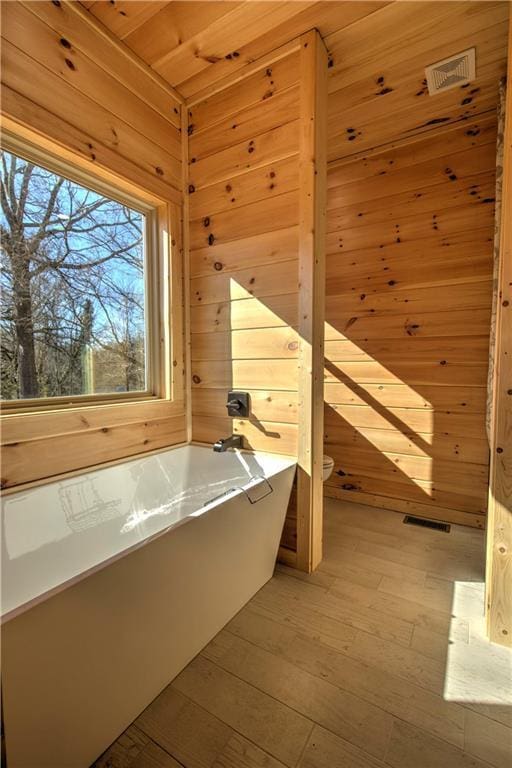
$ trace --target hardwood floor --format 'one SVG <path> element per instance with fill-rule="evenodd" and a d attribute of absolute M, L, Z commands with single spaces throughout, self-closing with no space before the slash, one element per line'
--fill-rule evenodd
<path fill-rule="evenodd" d="M 273 578 L 158 697 L 95 764 L 95 768 L 467 768 L 509 768 L 512 760 L 512 654 L 484 641 L 482 625 L 483 600 L 484 536 L 480 530 L 453 526 L 449 534 L 402 524 L 402 514 L 326 499 L 323 563 L 311 577 L 279 565 Z"/>

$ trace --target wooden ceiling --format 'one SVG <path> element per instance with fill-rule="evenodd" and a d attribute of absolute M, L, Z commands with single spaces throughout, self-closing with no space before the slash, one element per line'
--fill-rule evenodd
<path fill-rule="evenodd" d="M 318 28 L 324 39 L 389 4 L 383 0 L 308 2 L 293 0 L 286 2 L 262 2 L 251 0 L 245 2 L 208 0 L 203 2 L 192 0 L 165 2 L 157 0 L 97 0 L 93 2 L 84 0 L 82 4 L 147 63 L 187 97 L 213 82 L 304 32 L 314 27 Z"/>
<path fill-rule="evenodd" d="M 435 126 L 473 118 L 496 107 L 498 79 L 505 74 L 509 2 L 488 0 L 396 2 L 365 0 L 332 0 L 328 2 L 287 2 L 233 1 L 82 0 L 82 5 L 187 99 L 205 92 L 219 80 L 313 27 L 320 31 L 329 52 L 329 160 L 337 159 L 419 133 L 423 133 Z M 455 89 L 434 97 L 428 95 L 424 79 L 425 66 L 472 46 L 477 48 L 477 81 L 465 90 Z"/>

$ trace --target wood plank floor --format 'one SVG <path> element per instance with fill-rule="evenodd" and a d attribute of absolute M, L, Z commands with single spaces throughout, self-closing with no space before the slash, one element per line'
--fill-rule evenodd
<path fill-rule="evenodd" d="M 279 565 L 273 578 L 158 697 L 95 764 L 95 768 L 407 768 L 509 768 L 512 763 L 512 707 L 507 702 L 512 666 L 497 646 L 489 646 L 481 636 L 482 608 L 475 608 L 474 596 L 483 594 L 484 536 L 481 531 L 452 525 L 450 534 L 404 525 L 402 514 L 326 499 L 324 559 L 318 571 L 310 577 Z M 453 648 L 481 653 L 468 663 L 454 657 Z M 455 609 L 462 589 L 469 593 L 472 610 Z"/>

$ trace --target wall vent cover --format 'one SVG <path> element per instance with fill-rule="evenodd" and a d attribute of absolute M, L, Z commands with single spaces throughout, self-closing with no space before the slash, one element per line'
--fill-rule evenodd
<path fill-rule="evenodd" d="M 433 95 L 468 83 L 475 79 L 476 75 L 476 62 L 475 47 L 462 52 L 428 66 L 425 70 L 429 94 Z"/>

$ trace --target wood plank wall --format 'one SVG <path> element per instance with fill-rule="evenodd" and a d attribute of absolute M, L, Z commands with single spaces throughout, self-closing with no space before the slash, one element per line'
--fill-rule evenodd
<path fill-rule="evenodd" d="M 243 435 L 246 448 L 293 454 L 297 452 L 298 333 L 299 113 L 300 108 L 298 44 L 273 61 L 266 59 L 254 65 L 242 79 L 226 83 L 217 91 L 189 107 L 190 306 L 192 393 L 192 439 L 210 444 L 233 433 Z M 231 388 L 249 391 L 253 407 L 250 421 L 227 418 L 226 395 Z"/>
<path fill-rule="evenodd" d="M 180 212 L 182 177 L 182 152 L 180 130 L 180 100 L 170 87 L 111 36 L 77 3 L 46 2 L 11 2 L 2 4 L 2 115 L 15 134 L 38 133 L 42 142 L 57 147 L 68 160 L 71 152 L 80 166 L 109 179 L 131 183 L 141 193 L 161 202 L 167 212 L 161 223 L 172 230 L 172 242 L 166 232 L 162 232 L 174 272 L 173 311 L 178 330 L 174 349 L 178 357 L 175 375 L 175 400 L 103 406 L 3 417 L 2 430 L 3 453 L 2 486 L 8 489 L 71 471 L 186 441 L 186 425 L 182 379 L 182 285 L 180 245 Z"/>
<path fill-rule="evenodd" d="M 325 453 L 335 458 L 335 470 L 325 490 L 329 496 L 481 527 L 485 521 L 489 455 L 484 422 L 491 294 L 495 164 L 496 103 L 499 77 L 504 74 L 508 9 L 505 3 L 471 3 L 453 26 L 457 4 L 439 3 L 421 21 L 413 45 L 405 46 L 407 4 L 394 4 L 365 20 L 367 34 L 382 42 L 370 59 L 357 48 L 357 29 L 348 28 L 331 47 L 332 65 L 329 83 L 329 140 L 325 402 Z M 472 86 L 430 98 L 421 79 L 424 65 L 476 44 L 479 76 Z M 428 30 L 437 23 L 435 44 Z"/>
<path fill-rule="evenodd" d="M 504 132 L 503 137 L 503 164 L 500 170 L 503 174 L 500 220 L 499 263 L 496 272 L 497 287 L 496 308 L 496 345 L 493 353 L 492 388 L 493 408 L 490 439 L 491 451 L 487 543 L 486 576 L 486 615 L 489 640 L 512 648 L 512 595 L 510 587 L 512 568 L 512 448 L 512 321 L 510 316 L 512 305 L 512 64 L 512 19 L 509 28 L 509 51 Z"/>

